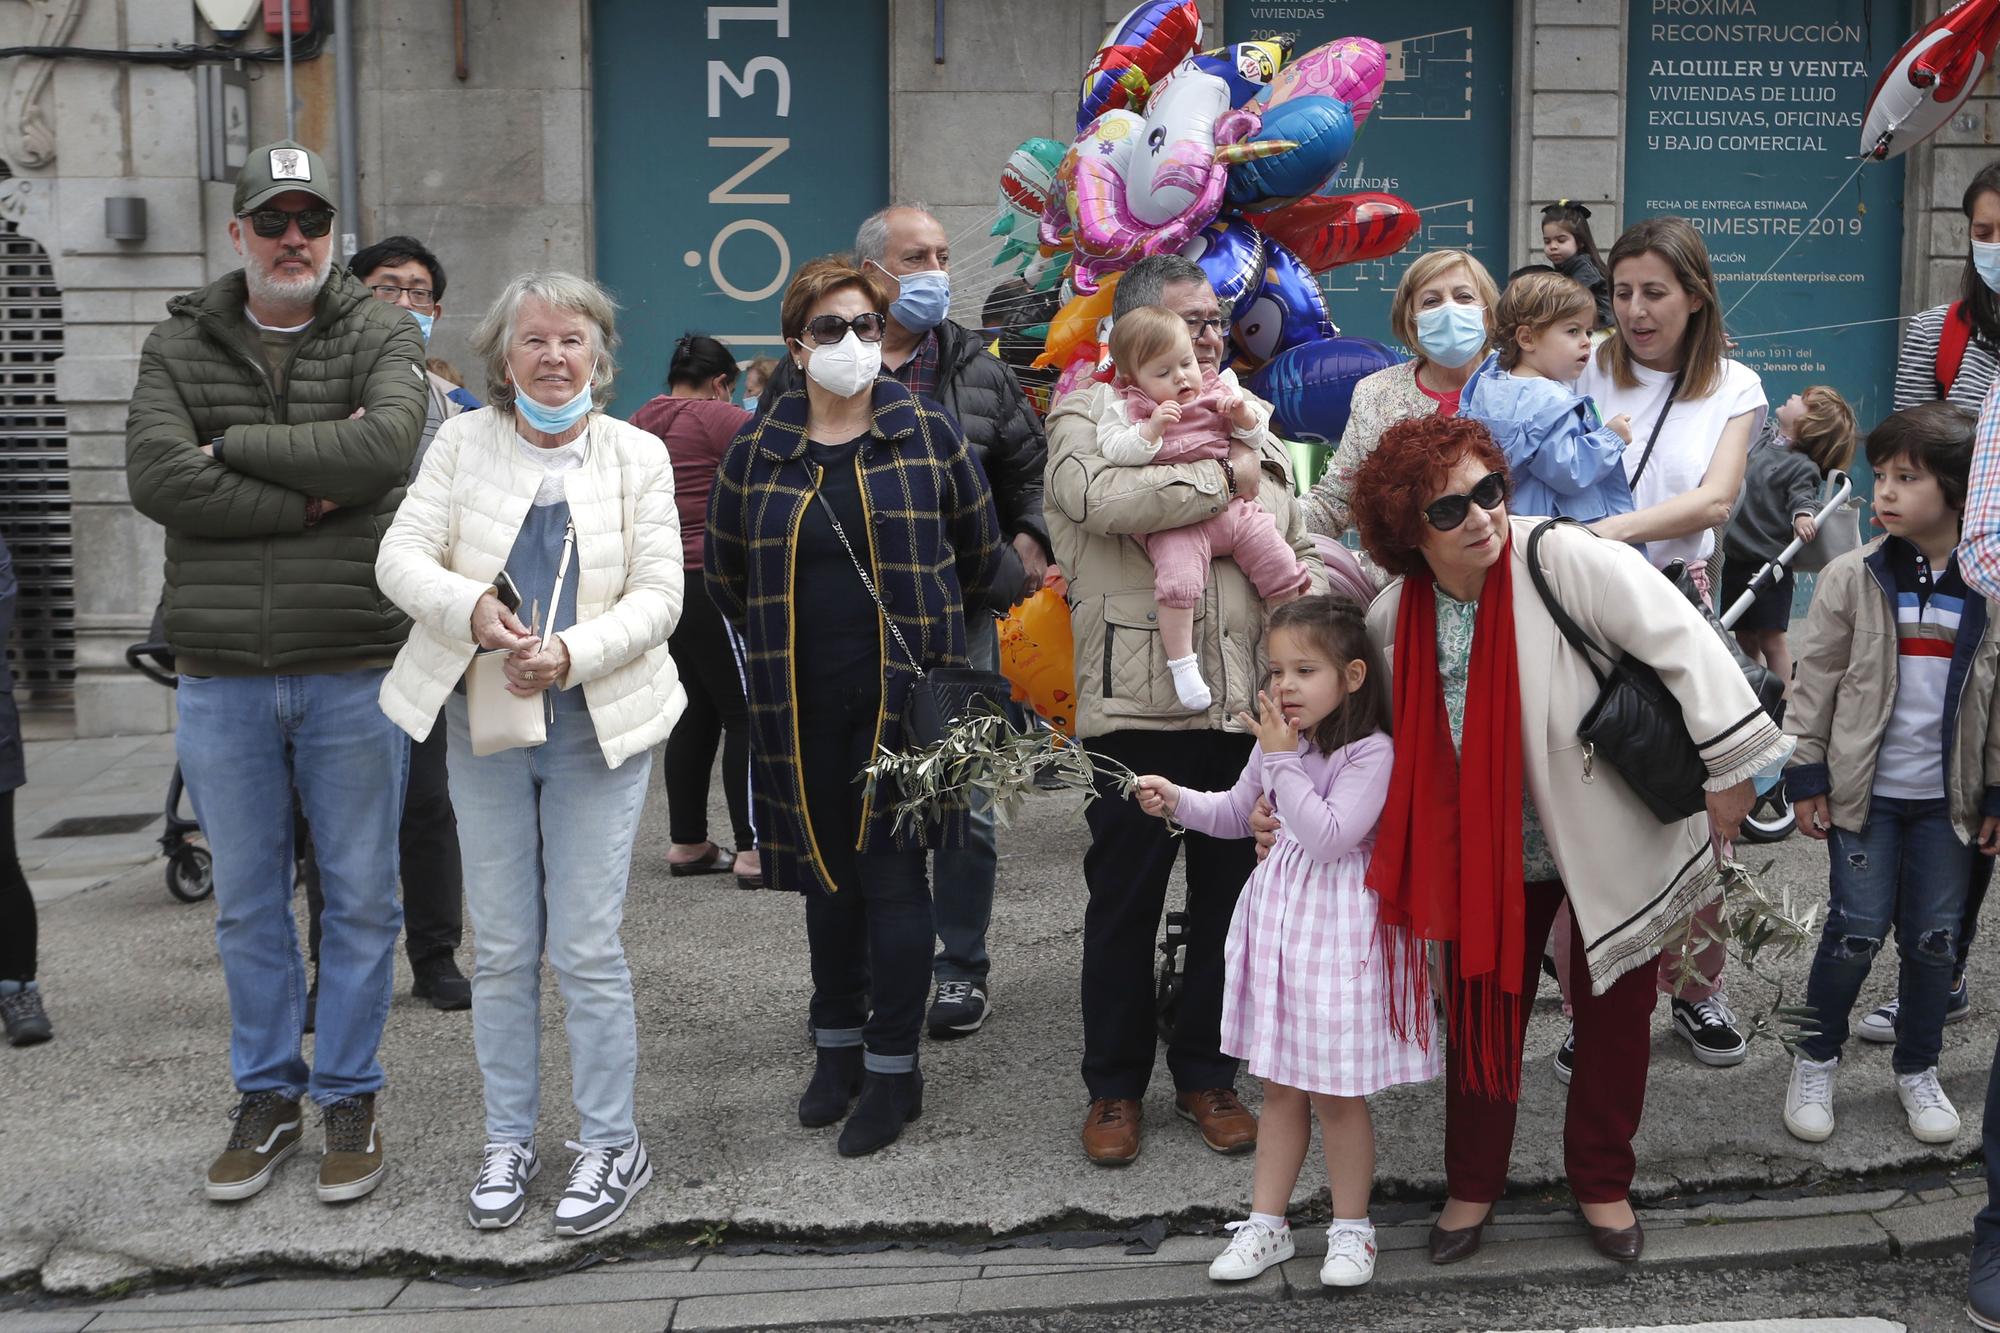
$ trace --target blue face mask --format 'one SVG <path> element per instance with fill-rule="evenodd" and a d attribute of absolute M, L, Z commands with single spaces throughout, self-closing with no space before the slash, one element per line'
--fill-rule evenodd
<path fill-rule="evenodd" d="M 1487 346 L 1488 338 L 1484 306 L 1448 302 L 1419 313 L 1417 317 L 1418 344 L 1425 357 L 1446 368 L 1457 369 L 1481 354 Z"/>
<path fill-rule="evenodd" d="M 759 400 L 758 395 L 750 395 L 746 394 L 742 401 L 742 407 L 747 411 L 754 412 L 757 408 Z"/>
<path fill-rule="evenodd" d="M 427 314 L 411 310 L 406 311 L 418 323 L 421 335 L 427 344 L 431 337 L 436 317 L 434 314 Z"/>
<path fill-rule="evenodd" d="M 949 273 L 941 269 L 908 273 L 894 279 L 900 284 L 900 293 L 887 312 L 904 328 L 914 333 L 925 333 L 936 327 L 947 315 L 950 302 Z M 887 270 L 876 264 L 877 268 L 886 274 Z"/>
<path fill-rule="evenodd" d="M 593 406 L 591 381 L 594 377 L 594 362 L 592 370 L 580 392 L 566 403 L 555 406 L 544 405 L 532 399 L 516 385 L 514 403 L 515 410 L 529 427 L 543 434 L 556 435 L 565 432 L 588 414 Z"/>
<path fill-rule="evenodd" d="M 1972 264 L 1980 279 L 1989 290 L 2000 294 L 2000 242 L 1987 242 L 1971 241 Z"/>

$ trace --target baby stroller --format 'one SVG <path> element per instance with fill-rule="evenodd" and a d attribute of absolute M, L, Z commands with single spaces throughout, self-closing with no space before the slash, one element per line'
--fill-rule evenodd
<path fill-rule="evenodd" d="M 1801 572 L 1814 572 L 1839 550 L 1826 549 L 1836 542 L 1845 547 L 1858 543 L 1858 521 L 1854 524 L 1837 523 L 1854 494 L 1851 478 L 1844 472 L 1832 474 L 1826 502 L 1814 516 L 1821 535 L 1810 544 L 1796 537 L 1771 561 L 1760 568 L 1737 600 L 1717 617 L 1724 628 L 1729 629 L 1749 610 L 1757 595 L 1799 565 Z M 1742 840 L 1752 843 L 1770 843 L 1784 840 L 1796 829 L 1796 819 L 1784 786 L 1782 768 L 1759 773 L 1755 778 L 1756 800 L 1742 827 Z M 1852 541 L 1845 540 L 1850 525 Z"/>
<path fill-rule="evenodd" d="M 211 897 L 214 888 L 211 851 L 201 842 L 198 822 L 179 813 L 185 786 L 180 769 L 176 764 L 166 793 L 163 830 L 158 842 L 167 858 L 165 881 L 168 891 L 179 901 L 191 903 Z M 125 653 L 127 664 L 151 680 L 170 689 L 177 688 L 178 681 L 173 654 L 164 638 L 163 605 L 156 609 L 147 642 L 129 646 Z"/>

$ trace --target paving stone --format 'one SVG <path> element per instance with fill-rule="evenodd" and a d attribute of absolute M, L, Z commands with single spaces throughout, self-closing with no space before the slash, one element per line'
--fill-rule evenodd
<path fill-rule="evenodd" d="M 1918 1191 L 1915 1197 L 1920 1203 L 1927 1204 L 1937 1203 L 1957 1197 L 1956 1191 L 1949 1186 L 1942 1186 Z"/>
<path fill-rule="evenodd" d="M 744 1273 L 777 1270 L 838 1270 L 895 1268 L 902 1269 L 979 1266 L 999 1261 L 987 1254 L 952 1254 L 940 1251 L 901 1249 L 841 1254 L 763 1254 L 702 1256 L 695 1270 L 705 1277 L 720 1273 Z M 1099 1264 L 1113 1262 L 1120 1252 L 1114 1247 L 1107 1246 L 1068 1252 L 1083 1255 L 1097 1255 Z M 1043 1250 L 994 1251 L 1043 1256 L 1038 1263 L 1060 1263 L 1059 1252 Z"/>
<path fill-rule="evenodd" d="M 761 1327 L 950 1314 L 959 1311 L 963 1291 L 978 1284 L 953 1281 L 694 1298 L 677 1302 L 673 1326 L 677 1333 L 683 1330 Z"/>
<path fill-rule="evenodd" d="M 1690 1226 L 1648 1237 L 1643 1263 L 1664 1265 L 1686 1263 L 1724 1266 L 1734 1261 L 1755 1262 L 1776 1254 L 1786 1255 L 1790 1263 L 1801 1264 L 1837 1260 L 1887 1257 L 1891 1252 L 1888 1233 L 1874 1215 L 1850 1214 L 1782 1219 L 1709 1226 Z"/>
<path fill-rule="evenodd" d="M 822 1268 L 676 1272 L 627 1272 L 610 1268 L 479 1289 L 464 1288 L 445 1283 L 413 1283 L 391 1306 L 395 1311 L 454 1308 L 479 1309 L 760 1293 L 821 1290 L 910 1282 L 907 1274 L 891 1268 L 856 1266 L 841 1271 Z M 980 1268 L 974 1264 L 923 1269 L 924 1279 L 942 1282 L 979 1277 Z"/>
<path fill-rule="evenodd" d="M 1922 1256 L 1959 1254 L 1969 1250 L 1973 1216 L 1978 1210 L 1978 1202 L 1945 1190 L 1943 1200 L 1879 1213 L 1875 1218 L 1895 1241 L 1900 1253 L 1905 1256 Z"/>
<path fill-rule="evenodd" d="M 1697 1204 L 1684 1208 L 1666 1208 L 1640 1211 L 1641 1220 L 1650 1227 L 1656 1218 L 1678 1217 L 1688 1221 L 1713 1219 L 1730 1222 L 1820 1216 L 1845 1213 L 1876 1212 L 1894 1206 L 1906 1196 L 1907 1191 L 1897 1188 L 1866 1192 L 1781 1199 L 1755 1199 L 1741 1202 Z"/>
<path fill-rule="evenodd" d="M 203 1287 L 180 1291 L 143 1295 L 126 1300 L 83 1308 L 118 1312 L 201 1311 L 228 1313 L 277 1310 L 282 1311 L 324 1310 L 331 1312 L 386 1308 L 409 1282 L 405 1277 L 382 1278 L 290 1279 L 246 1283 L 228 1287 Z"/>
<path fill-rule="evenodd" d="M 1814 1318 L 1711 1322 L 1698 1325 L 1681 1325 L 1611 1328 L 1606 1327 L 1579 1329 L 1575 1333 L 1905 1333 L 1905 1325 L 1875 1318 Z"/>
<path fill-rule="evenodd" d="M 1168 1238 L 1156 1253 L 1129 1255 L 1123 1243 L 1065 1249 L 1026 1246 L 988 1251 L 964 1257 L 960 1262 L 977 1263 L 987 1268 L 1016 1266 L 1057 1267 L 1111 1267 L 1146 1263 L 1207 1261 L 1221 1242 L 1213 1237 L 1180 1236 Z"/>
<path fill-rule="evenodd" d="M 18 1311 L 0 1314 L 0 1333 L 78 1333 L 96 1316 L 90 1312 L 66 1311 Z"/>
<path fill-rule="evenodd" d="M 959 1311 L 1071 1309 L 1094 1306 L 1164 1302 L 1178 1299 L 1235 1297 L 1276 1299 L 1285 1295 L 1285 1280 L 1275 1268 L 1247 1282 L 1223 1284 L 1208 1279 L 1205 1264 L 1165 1264 L 1121 1271 L 1076 1273 L 1056 1276 L 989 1278 L 965 1285 Z"/>
<path fill-rule="evenodd" d="M 274 1322 L 243 1322 L 229 1325 L 207 1324 L 212 1333 L 327 1333 L 330 1328 L 346 1333 L 546 1333 L 553 1325 L 548 1311 L 529 1307 L 471 1312 L 430 1311 L 406 1314 L 380 1313 L 330 1322 L 325 1316 L 303 1311 L 297 1319 Z M 589 1329 L 589 1333 L 663 1333 L 675 1317 L 675 1301 L 640 1301 L 564 1308 L 561 1327 Z M 105 1322 L 113 1317 L 101 1316 L 91 1329 L 131 1329 L 166 1326 Z"/>

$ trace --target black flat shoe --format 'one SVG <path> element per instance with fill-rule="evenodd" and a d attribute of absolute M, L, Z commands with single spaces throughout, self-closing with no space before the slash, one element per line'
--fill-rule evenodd
<path fill-rule="evenodd" d="M 1483 1237 L 1483 1230 L 1491 1216 L 1490 1211 L 1488 1217 L 1468 1228 L 1449 1230 L 1436 1225 L 1431 1228 L 1428 1241 L 1429 1261 L 1437 1265 L 1453 1264 L 1470 1257 L 1479 1250 Z"/>
<path fill-rule="evenodd" d="M 1601 1254 L 1617 1262 L 1626 1263 L 1636 1262 L 1641 1256 L 1644 1246 L 1643 1229 L 1635 1217 L 1635 1222 L 1628 1228 L 1606 1228 L 1588 1224 L 1593 1247 Z"/>
<path fill-rule="evenodd" d="M 863 1048 L 857 1045 L 842 1047 L 817 1047 L 814 1073 L 798 1105 L 798 1120 L 804 1128 L 820 1128 L 836 1123 L 846 1116 L 863 1083 Z"/>
<path fill-rule="evenodd" d="M 670 875 L 675 877 L 699 876 L 731 872 L 734 865 L 734 855 L 711 842 L 709 848 L 711 854 L 693 861 L 668 863 Z"/>

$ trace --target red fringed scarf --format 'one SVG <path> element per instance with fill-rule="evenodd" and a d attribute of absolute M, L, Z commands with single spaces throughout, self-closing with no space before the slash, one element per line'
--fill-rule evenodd
<path fill-rule="evenodd" d="M 1443 943 L 1445 967 L 1454 970 L 1447 984 L 1447 1038 L 1458 1052 L 1461 1083 L 1473 1092 L 1518 1101 L 1525 918 L 1522 836 L 1523 784 L 1520 687 L 1514 632 L 1511 545 L 1486 579 L 1476 614 L 1460 753 L 1454 754 L 1437 657 L 1436 590 L 1428 571 L 1405 578 L 1396 629 L 1393 719 L 1395 751 L 1390 786 L 1366 883 L 1380 896 L 1380 947 L 1389 969 L 1389 1022 L 1398 1038 L 1431 1041 L 1431 1008 L 1423 942 Z"/>

